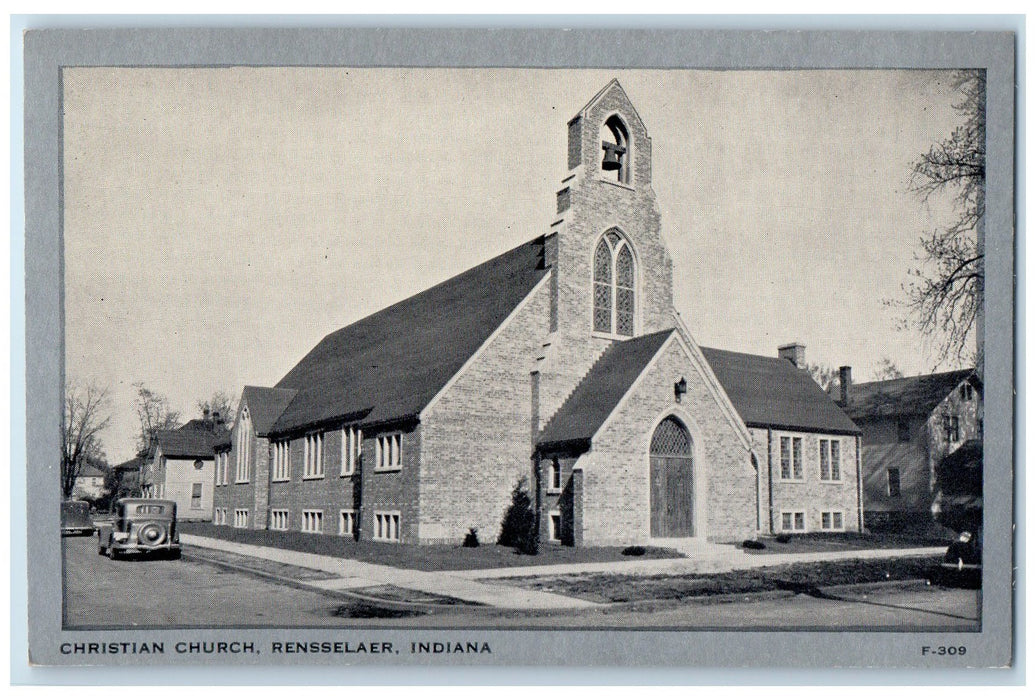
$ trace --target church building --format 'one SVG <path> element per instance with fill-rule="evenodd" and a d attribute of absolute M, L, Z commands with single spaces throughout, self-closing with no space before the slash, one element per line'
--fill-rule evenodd
<path fill-rule="evenodd" d="M 405 543 L 458 543 L 474 527 L 483 541 L 495 541 L 513 489 L 524 480 L 537 510 L 541 540 L 573 545 L 647 544 L 675 537 L 730 542 L 774 531 L 857 530 L 861 521 L 857 427 L 802 369 L 801 345 L 791 357 L 768 358 L 700 348 L 673 308 L 673 263 L 661 234 L 660 214 L 652 187 L 652 142 L 621 85 L 613 79 L 568 123 L 567 172 L 557 193 L 556 219 L 546 233 L 425 291 L 327 335 L 273 387 L 245 387 L 231 438 L 216 448 L 214 523 L 241 528 L 284 530 Z"/>

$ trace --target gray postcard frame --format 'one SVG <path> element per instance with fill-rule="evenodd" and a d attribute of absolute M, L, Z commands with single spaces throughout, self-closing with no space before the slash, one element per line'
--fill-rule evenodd
<path fill-rule="evenodd" d="M 711 667 L 862 667 L 992 668 L 1012 664 L 1015 605 L 1013 586 L 1015 499 L 1014 485 L 1015 295 L 1015 34 L 1008 32 L 719 31 L 706 30 L 335 28 L 177 28 L 153 29 L 104 28 L 35 30 L 24 34 L 25 308 L 26 454 L 27 599 L 29 655 L 34 666 L 85 663 L 58 652 L 62 641 L 154 641 L 251 639 L 266 647 L 277 630 L 176 630 L 62 631 L 59 538 L 37 534 L 58 532 L 58 479 L 63 366 L 62 211 L 59 164 L 61 133 L 59 104 L 61 67 L 97 65 L 146 66 L 298 65 L 618 68 L 986 68 L 988 77 L 987 254 L 985 432 L 986 562 L 987 575 L 982 599 L 982 632 L 941 634 L 834 632 L 490 631 L 383 630 L 376 636 L 403 646 L 412 640 L 479 639 L 492 644 L 491 657 L 367 658 L 365 664 Z M 198 659 L 169 654 L 150 662 L 173 665 L 287 665 L 298 660 L 265 654 L 224 659 Z M 968 645 L 967 657 L 921 657 L 921 644 Z M 346 639 L 350 631 L 293 630 L 292 640 Z M 88 663 L 141 666 L 140 656 L 108 656 Z M 313 656 L 306 664 L 342 666 L 340 658 Z M 113 682 L 113 677 L 93 676 L 97 682 Z"/>

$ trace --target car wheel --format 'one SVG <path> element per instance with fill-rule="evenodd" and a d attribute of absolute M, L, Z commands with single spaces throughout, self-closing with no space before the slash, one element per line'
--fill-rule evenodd
<path fill-rule="evenodd" d="M 108 558 L 113 561 L 117 560 L 118 556 L 117 550 L 113 547 L 111 543 L 109 543 L 106 553 Z"/>

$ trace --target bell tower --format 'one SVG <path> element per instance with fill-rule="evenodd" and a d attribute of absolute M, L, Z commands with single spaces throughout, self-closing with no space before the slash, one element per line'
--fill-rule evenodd
<path fill-rule="evenodd" d="M 546 262 L 552 267 L 550 335 L 539 363 L 542 382 L 542 417 L 548 419 L 609 344 L 675 326 L 672 299 L 672 259 L 661 237 L 660 216 L 652 186 L 652 142 L 640 117 L 620 83 L 614 78 L 568 122 L 567 173 L 557 194 L 557 211 L 546 253 Z"/>

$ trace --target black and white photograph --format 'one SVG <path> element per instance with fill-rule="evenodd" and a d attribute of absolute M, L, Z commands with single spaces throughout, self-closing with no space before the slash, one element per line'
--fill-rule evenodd
<path fill-rule="evenodd" d="M 523 647 L 514 633 L 574 634 L 597 646 L 577 661 L 614 658 L 625 633 L 742 633 L 838 632 L 875 640 L 926 633 L 906 659 L 889 647 L 881 664 L 968 664 L 969 640 L 1012 630 L 1002 613 L 1011 573 L 1010 366 L 1011 299 L 1000 296 L 994 321 L 986 293 L 1011 282 L 1011 161 L 1001 162 L 998 196 L 987 187 L 987 123 L 1013 125 L 1013 113 L 990 114 L 988 65 L 699 68 L 404 65 L 217 65 L 67 63 L 58 79 L 58 230 L 52 232 L 61 291 L 56 325 L 59 360 L 46 381 L 60 383 L 61 414 L 46 434 L 47 481 L 29 480 L 53 529 L 39 533 L 60 583 L 56 628 L 39 657 L 55 664 L 248 663 L 501 663 L 522 653 L 534 663 L 577 663 Z M 995 246 L 998 282 L 985 258 Z M 854 666 L 849 649 L 830 662 Z M 678 644 L 664 663 L 685 658 Z"/>

